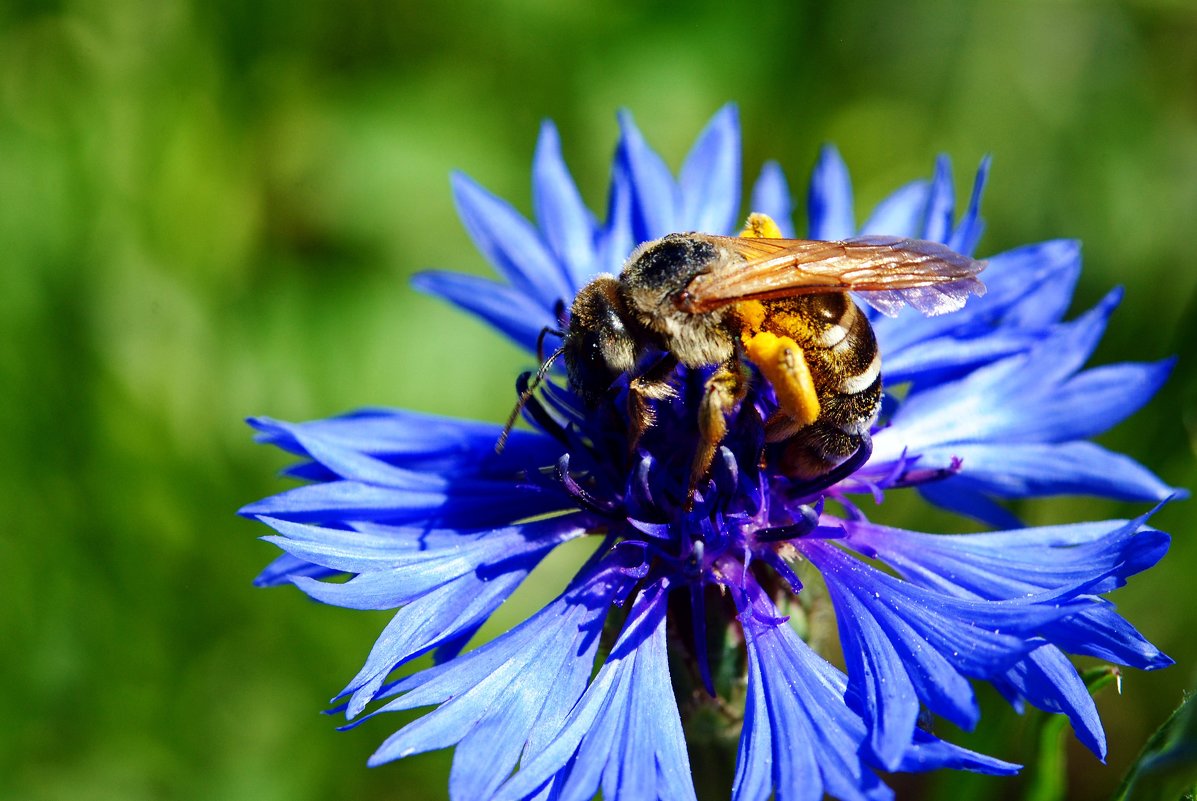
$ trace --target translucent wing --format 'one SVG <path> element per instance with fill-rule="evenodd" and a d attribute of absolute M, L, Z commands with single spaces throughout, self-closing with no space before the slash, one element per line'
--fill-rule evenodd
<path fill-rule="evenodd" d="M 769 300 L 808 294 L 848 291 L 860 294 L 860 298 L 886 315 L 895 316 L 903 305 L 909 305 L 930 316 L 961 309 L 969 294 L 984 295 L 985 287 L 976 276 L 985 266 L 985 262 L 972 259 L 935 242 L 894 237 L 868 236 L 833 242 L 807 240 L 709 236 L 702 237 L 733 255 L 731 261 L 721 268 L 695 277 L 675 300 L 681 310 L 700 314 L 742 300 Z"/>

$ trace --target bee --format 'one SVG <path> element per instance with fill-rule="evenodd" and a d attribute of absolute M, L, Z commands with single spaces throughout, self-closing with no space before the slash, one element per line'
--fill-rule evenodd
<path fill-rule="evenodd" d="M 680 232 L 640 245 L 629 257 L 619 276 L 600 275 L 583 288 L 573 301 L 561 348 L 571 389 L 591 408 L 600 404 L 621 373 L 633 374 L 651 352 L 666 355 L 628 383 L 628 403 L 632 445 L 655 422 L 650 401 L 669 399 L 677 394 L 669 380 L 676 366 L 717 368 L 706 382 L 698 414 L 699 443 L 691 467 L 690 495 L 707 474 L 731 416 L 745 397 L 753 373 L 745 365 L 750 362 L 774 390 L 779 408 L 765 423 L 766 442 L 779 444 L 781 472 L 797 479 L 814 479 L 842 464 L 865 444 L 881 405 L 880 353 L 868 318 L 846 293 L 851 292 L 890 317 L 907 304 L 930 316 L 960 309 L 970 294 L 983 295 L 984 286 L 977 277 L 985 265 L 938 243 L 894 237 L 867 236 L 832 242 L 782 238 L 776 224 L 765 215 L 752 214 L 739 237 Z M 552 356 L 537 375 L 546 373 Z"/>

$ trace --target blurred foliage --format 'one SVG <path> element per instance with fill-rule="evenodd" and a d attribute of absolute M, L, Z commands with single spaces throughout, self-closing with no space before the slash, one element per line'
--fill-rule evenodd
<path fill-rule="evenodd" d="M 1169 718 L 1150 737 L 1114 797 L 1115 801 L 1172 801 L 1179 799 L 1190 801 L 1197 795 L 1197 702 L 1191 693 Z"/>
<path fill-rule="evenodd" d="M 1040 723 L 1037 735 L 1038 747 L 1034 758 L 1027 766 L 1027 783 L 1023 801 L 1058 801 L 1067 797 L 1068 791 L 1067 762 L 1067 733 L 1070 723 L 1065 715 L 1036 711 L 1031 713 Z M 1120 686 L 1122 669 L 1114 666 L 1102 665 L 1085 671 L 1080 675 L 1090 694 L 1094 695 L 1112 684 Z"/>
<path fill-rule="evenodd" d="M 1087 265 L 1075 312 L 1120 283 L 1129 289 L 1097 361 L 1181 356 L 1172 382 L 1148 408 L 1105 438 L 1179 485 L 1197 486 L 1192 449 L 1197 436 L 1197 274 L 1192 257 L 1197 188 L 1197 12 L 1189 0 L 857 4 L 757 2 L 748 12 L 727 4 L 484 2 L 458 4 L 255 0 L 8 0 L 0 5 L 0 439 L 0 503 L 9 510 L 0 552 L 13 569 L 1 587 L 0 799 L 443 799 L 448 756 L 438 753 L 367 771 L 364 759 L 402 720 L 394 715 L 344 735 L 316 712 L 355 672 L 386 617 L 309 604 L 294 590 L 254 591 L 249 582 L 274 551 L 234 509 L 286 486 L 271 475 L 284 458 L 252 444 L 241 418 L 254 413 L 301 420 L 377 403 L 501 421 L 510 407 L 512 378 L 530 360 L 481 326 L 406 288 L 407 276 L 426 265 L 486 271 L 455 219 L 446 174 L 459 167 L 524 210 L 530 209 L 528 167 L 540 119 L 555 118 L 584 197 L 603 209 L 617 107 L 629 107 L 649 139 L 675 167 L 710 114 L 729 98 L 741 104 L 748 179 L 764 158 L 777 158 L 800 189 L 821 142 L 837 142 L 854 173 L 861 212 L 901 182 L 929 174 L 935 153 L 951 154 L 962 194 L 981 155 L 995 154 L 982 253 L 1059 235 L 1083 239 Z M 1191 582 L 1197 551 L 1187 504 L 1176 502 L 1153 520 L 1177 537 L 1168 559 L 1115 596 L 1127 616 L 1180 663 L 1166 672 L 1125 675 L 1122 692 L 1098 698 L 1112 743 L 1107 766 L 1071 744 L 1069 798 L 1107 798 L 1152 729 L 1176 706 L 1197 662 Z M 957 739 L 1014 761 L 1035 759 L 1030 724 L 988 694 L 980 730 Z M 1002 798 L 1026 781 L 943 775 L 895 779 L 904 798 Z M 1030 522 L 1124 516 L 1142 509 L 1072 498 L 1026 505 Z M 544 569 L 491 628 L 503 627 L 552 594 L 570 564 L 565 556 Z M 929 530 L 958 531 L 961 522 L 899 502 L 887 517 Z"/>

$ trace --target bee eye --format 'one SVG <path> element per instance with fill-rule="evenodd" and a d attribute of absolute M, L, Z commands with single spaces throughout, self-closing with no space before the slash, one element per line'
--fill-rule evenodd
<path fill-rule="evenodd" d="M 618 329 L 607 328 L 593 328 L 576 333 L 568 340 L 565 353 L 571 385 L 588 405 L 595 405 L 601 401 L 607 390 L 619 375 L 634 364 L 629 337 L 621 325 Z"/>
<path fill-rule="evenodd" d="M 600 402 L 613 381 L 623 372 L 634 369 L 638 344 L 623 320 L 624 307 L 614 278 L 598 278 L 580 292 L 571 311 L 571 321 L 562 347 L 572 388 L 591 406 Z"/>

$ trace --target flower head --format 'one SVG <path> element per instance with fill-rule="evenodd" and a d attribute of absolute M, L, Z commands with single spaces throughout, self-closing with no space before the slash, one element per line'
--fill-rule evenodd
<path fill-rule="evenodd" d="M 698 419 L 718 365 L 688 368 L 661 361 L 671 391 L 649 399 L 651 425 L 636 426 L 630 374 L 620 375 L 597 403 L 583 401 L 568 381 L 551 373 L 523 410 L 532 430 L 515 430 L 501 453 L 494 452 L 502 426 L 381 409 L 298 425 L 255 418 L 259 438 L 302 457 L 291 473 L 309 483 L 244 508 L 272 528 L 283 554 L 258 579 L 264 586 L 291 582 L 319 601 L 353 608 L 398 610 L 341 696 L 348 717 L 435 706 L 385 741 L 371 763 L 455 745 L 450 791 L 453 799 L 587 798 L 694 798 L 684 732 L 698 709 L 714 710 L 739 745 L 733 798 L 885 798 L 882 773 L 947 767 L 1001 774 L 1017 766 L 939 741 L 919 724 L 926 712 L 970 729 L 980 718 L 972 682 L 992 682 L 1010 701 L 1068 715 L 1080 739 L 1101 758 L 1106 744 L 1092 701 L 1065 651 L 1151 670 L 1171 663 L 1100 597 L 1163 557 L 1169 538 L 1140 519 L 1023 529 L 1000 500 L 1070 492 L 1157 502 L 1176 492 L 1134 461 L 1086 441 L 1139 408 L 1165 379 L 1171 362 L 1084 368 L 1118 296 L 1075 320 L 1062 321 L 1081 262 L 1075 242 L 1051 241 L 988 257 L 988 293 L 952 315 L 873 317 L 886 387 L 904 390 L 887 398 L 871 439 L 835 469 L 801 479 L 784 467 L 786 439 L 768 436 L 782 402 L 771 383 L 752 373 L 726 415 L 707 470 L 693 476 L 694 455 L 706 442 Z M 734 107 L 725 107 L 702 133 L 676 181 L 625 114 L 604 223 L 584 207 L 562 160 L 556 130 L 545 124 L 533 163 L 536 225 L 464 176 L 453 176 L 454 196 L 467 231 L 505 280 L 498 282 L 447 273 L 424 273 L 416 285 L 478 315 L 532 352 L 564 324 L 574 295 L 600 272 L 617 272 L 635 244 L 676 230 L 734 234 L 740 211 L 739 127 Z M 878 233 L 934 241 L 971 256 L 983 229 L 978 208 L 989 162 L 982 162 L 969 203 L 956 220 L 949 162 L 938 161 L 933 179 L 899 188 L 857 228 L 847 168 L 833 148 L 824 149 L 810 185 L 808 236 L 816 240 Z M 515 629 L 466 651 L 479 628 L 553 547 L 589 535 L 598 547 L 559 597 Z M 860 500 L 914 487 L 931 502 L 1006 530 L 944 537 L 871 523 Z M 820 579 L 834 607 L 846 671 L 836 668 L 800 637 L 805 583 Z M 779 167 L 769 163 L 755 183 L 750 210 L 767 214 L 792 237 L 790 193 Z M 398 669 L 431 651 L 436 665 L 403 677 Z"/>

